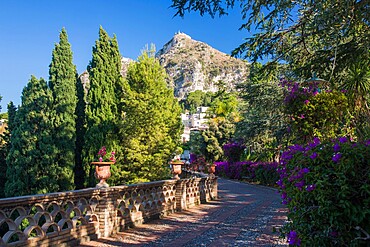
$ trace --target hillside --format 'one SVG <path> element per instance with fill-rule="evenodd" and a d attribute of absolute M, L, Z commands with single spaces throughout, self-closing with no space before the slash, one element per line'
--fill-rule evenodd
<path fill-rule="evenodd" d="M 175 91 L 175 96 L 181 99 L 185 97 L 187 93 L 197 90 L 218 92 L 218 86 L 220 82 L 224 83 L 227 89 L 234 89 L 235 85 L 245 80 L 249 72 L 249 64 L 245 61 L 234 58 L 213 48 L 207 44 L 199 41 L 194 40 L 189 36 L 183 33 L 177 33 L 169 42 L 165 44 L 163 48 L 159 50 L 156 56 L 169 75 L 169 85 L 173 86 Z"/>

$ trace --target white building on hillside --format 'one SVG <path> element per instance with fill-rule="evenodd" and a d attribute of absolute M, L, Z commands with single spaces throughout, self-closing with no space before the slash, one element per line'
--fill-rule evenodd
<path fill-rule="evenodd" d="M 208 107 L 198 107 L 196 113 L 192 114 L 188 112 L 181 114 L 182 124 L 183 122 L 184 127 L 184 131 L 181 137 L 182 138 L 182 142 L 184 143 L 190 140 L 190 132 L 193 130 L 198 130 L 207 129 L 208 127 L 208 121 L 206 111 L 207 113 Z"/>

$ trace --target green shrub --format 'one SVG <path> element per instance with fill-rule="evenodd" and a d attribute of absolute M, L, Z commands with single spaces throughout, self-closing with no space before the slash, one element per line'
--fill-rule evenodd
<path fill-rule="evenodd" d="M 370 141 L 363 143 L 350 142 L 347 138 L 343 137 L 329 142 L 321 143 L 318 138 L 305 147 L 298 145 L 291 146 L 283 155 L 279 167 L 280 179 L 277 183 L 280 187 L 283 204 L 287 204 L 289 209 L 288 217 L 289 221 L 282 232 L 288 237 L 290 245 L 315 246 L 370 246 L 370 240 L 366 235 L 370 230 Z"/>
<path fill-rule="evenodd" d="M 354 131 L 353 127 L 351 125 L 351 116 L 349 113 L 349 108 L 348 99 L 345 93 L 340 91 L 320 89 L 320 83 L 315 83 L 308 85 L 302 85 L 298 83 L 283 81 L 280 83 L 287 89 L 284 101 L 285 105 L 285 114 L 289 117 L 290 121 L 291 132 L 295 138 L 296 142 L 302 143 L 306 143 L 310 141 L 315 137 L 318 137 L 323 140 L 327 140 L 344 135 L 353 135 Z"/>

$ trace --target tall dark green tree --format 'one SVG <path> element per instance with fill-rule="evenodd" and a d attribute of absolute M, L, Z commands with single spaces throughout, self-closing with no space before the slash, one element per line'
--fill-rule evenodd
<path fill-rule="evenodd" d="M 52 138 L 52 126 L 50 109 L 52 109 L 52 94 L 45 80 L 32 76 L 26 87 L 22 91 L 22 103 L 15 116 L 14 123 L 17 123 L 12 128 L 10 141 L 11 145 L 7 158 L 7 180 L 5 186 L 5 196 L 15 196 L 31 194 L 35 194 L 58 191 L 62 189 L 57 182 L 62 171 L 58 164 L 54 163 L 55 151 L 54 141 Z"/>
<path fill-rule="evenodd" d="M 242 109 L 242 120 L 237 124 L 236 135 L 239 138 L 244 139 L 247 148 L 252 155 L 251 159 L 255 159 L 271 161 L 278 152 L 279 145 L 286 139 L 287 119 L 284 113 L 284 104 L 282 87 L 275 81 L 270 82 L 261 80 L 263 81 L 260 81 L 249 82 L 244 84 L 241 93 L 245 103 Z"/>
<path fill-rule="evenodd" d="M 284 98 L 283 89 L 279 83 L 279 76 L 287 72 L 284 66 L 280 66 L 275 69 L 274 73 L 261 73 L 262 64 L 258 63 L 253 63 L 250 69 L 250 74 L 245 82 L 241 83 L 238 87 L 239 94 L 244 103 L 241 108 L 241 113 L 242 117 L 241 121 L 237 123 L 236 133 L 235 134 L 238 139 L 243 139 L 250 155 L 249 159 L 254 159 L 272 161 L 279 154 L 278 150 L 281 146 L 282 142 L 286 143 L 286 137 L 287 123 L 287 118 L 284 114 Z"/>
<path fill-rule="evenodd" d="M 76 84 L 77 96 L 77 102 L 75 114 L 76 116 L 76 132 L 75 155 L 75 165 L 74 169 L 75 179 L 75 185 L 76 189 L 80 189 L 84 187 L 85 177 L 85 173 L 83 163 L 83 156 L 84 136 L 86 132 L 86 117 L 85 113 L 86 103 L 86 93 L 80 78 L 79 77 Z"/>
<path fill-rule="evenodd" d="M 86 116 L 86 120 L 87 128 L 85 136 L 84 153 L 84 166 L 89 178 L 89 185 L 93 185 L 95 182 L 93 175 L 93 169 L 90 169 L 90 162 L 96 159 L 96 154 L 102 146 L 106 146 L 108 150 L 114 149 L 119 156 L 117 137 L 118 128 L 117 123 L 121 121 L 120 102 L 123 90 L 123 78 L 121 74 L 121 58 L 116 37 L 110 38 L 104 29 L 100 26 L 99 34 L 99 38 L 96 42 L 93 48 L 92 60 L 90 62 L 88 67 L 89 81 L 87 97 Z"/>
<path fill-rule="evenodd" d="M 4 197 L 5 196 L 4 191 L 6 179 L 6 163 L 7 145 L 7 141 L 8 131 L 6 131 L 0 135 L 0 198 Z M 0 98 L 0 102 L 2 98 L 2 96 L 1 95 Z M 1 111 L 1 107 L 0 105 L 0 109 Z"/>
<path fill-rule="evenodd" d="M 157 180 L 166 177 L 169 173 L 168 166 L 168 162 L 180 141 L 181 122 L 180 115 L 181 111 L 178 102 L 174 97 L 173 90 L 168 88 L 165 80 L 166 74 L 164 68 L 161 67 L 158 60 L 154 56 L 154 50 L 153 47 L 150 51 L 146 50 L 138 59 L 138 63 L 133 63 L 129 66 L 127 74 L 127 81 L 129 88 L 123 100 L 126 114 L 123 129 L 124 160 L 122 170 L 127 172 L 122 174 L 120 182 L 131 183 Z"/>
<path fill-rule="evenodd" d="M 0 137 L 0 190 L 0 198 L 5 197 L 5 186 L 7 178 L 6 177 L 7 168 L 6 159 L 8 152 L 9 154 L 10 144 L 10 134 L 16 124 L 14 121 L 16 113 L 16 108 L 13 103 L 14 102 L 10 102 L 7 107 L 7 114 L 8 118 L 7 125 L 5 132 L 2 133 Z"/>
<path fill-rule="evenodd" d="M 66 31 L 64 27 L 60 33 L 60 41 L 56 44 L 52 54 L 52 60 L 49 69 L 49 86 L 53 95 L 53 101 L 51 115 L 53 125 L 52 132 L 56 153 L 54 164 L 55 163 L 59 165 L 61 173 L 57 179 L 58 187 L 62 190 L 70 190 L 74 188 L 73 171 L 75 161 L 76 121 L 75 113 L 77 100 L 76 93 L 76 88 L 77 74 L 76 67 L 73 63 L 73 56 L 70 43 L 69 43 Z"/>

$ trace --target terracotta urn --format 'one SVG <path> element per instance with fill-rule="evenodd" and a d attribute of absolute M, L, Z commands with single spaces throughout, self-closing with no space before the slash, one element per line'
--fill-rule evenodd
<path fill-rule="evenodd" d="M 170 162 L 172 174 L 173 174 L 173 179 L 180 179 L 179 174 L 181 174 L 182 170 L 181 169 L 183 164 L 184 166 L 184 162 L 177 160 L 179 161 L 172 161 Z"/>
<path fill-rule="evenodd" d="M 193 171 L 197 172 L 198 170 L 199 172 L 199 168 L 197 164 L 196 163 L 193 167 Z"/>
<path fill-rule="evenodd" d="M 208 173 L 210 174 L 214 174 L 215 172 L 215 166 L 216 165 L 212 164 L 208 166 Z"/>
<path fill-rule="evenodd" d="M 106 183 L 106 181 L 111 175 L 110 166 L 115 163 L 113 162 L 91 162 L 91 165 L 95 165 L 95 174 L 94 174 L 97 179 L 100 180 L 98 184 L 95 186 L 98 188 L 105 188 L 109 187 L 108 183 Z"/>

